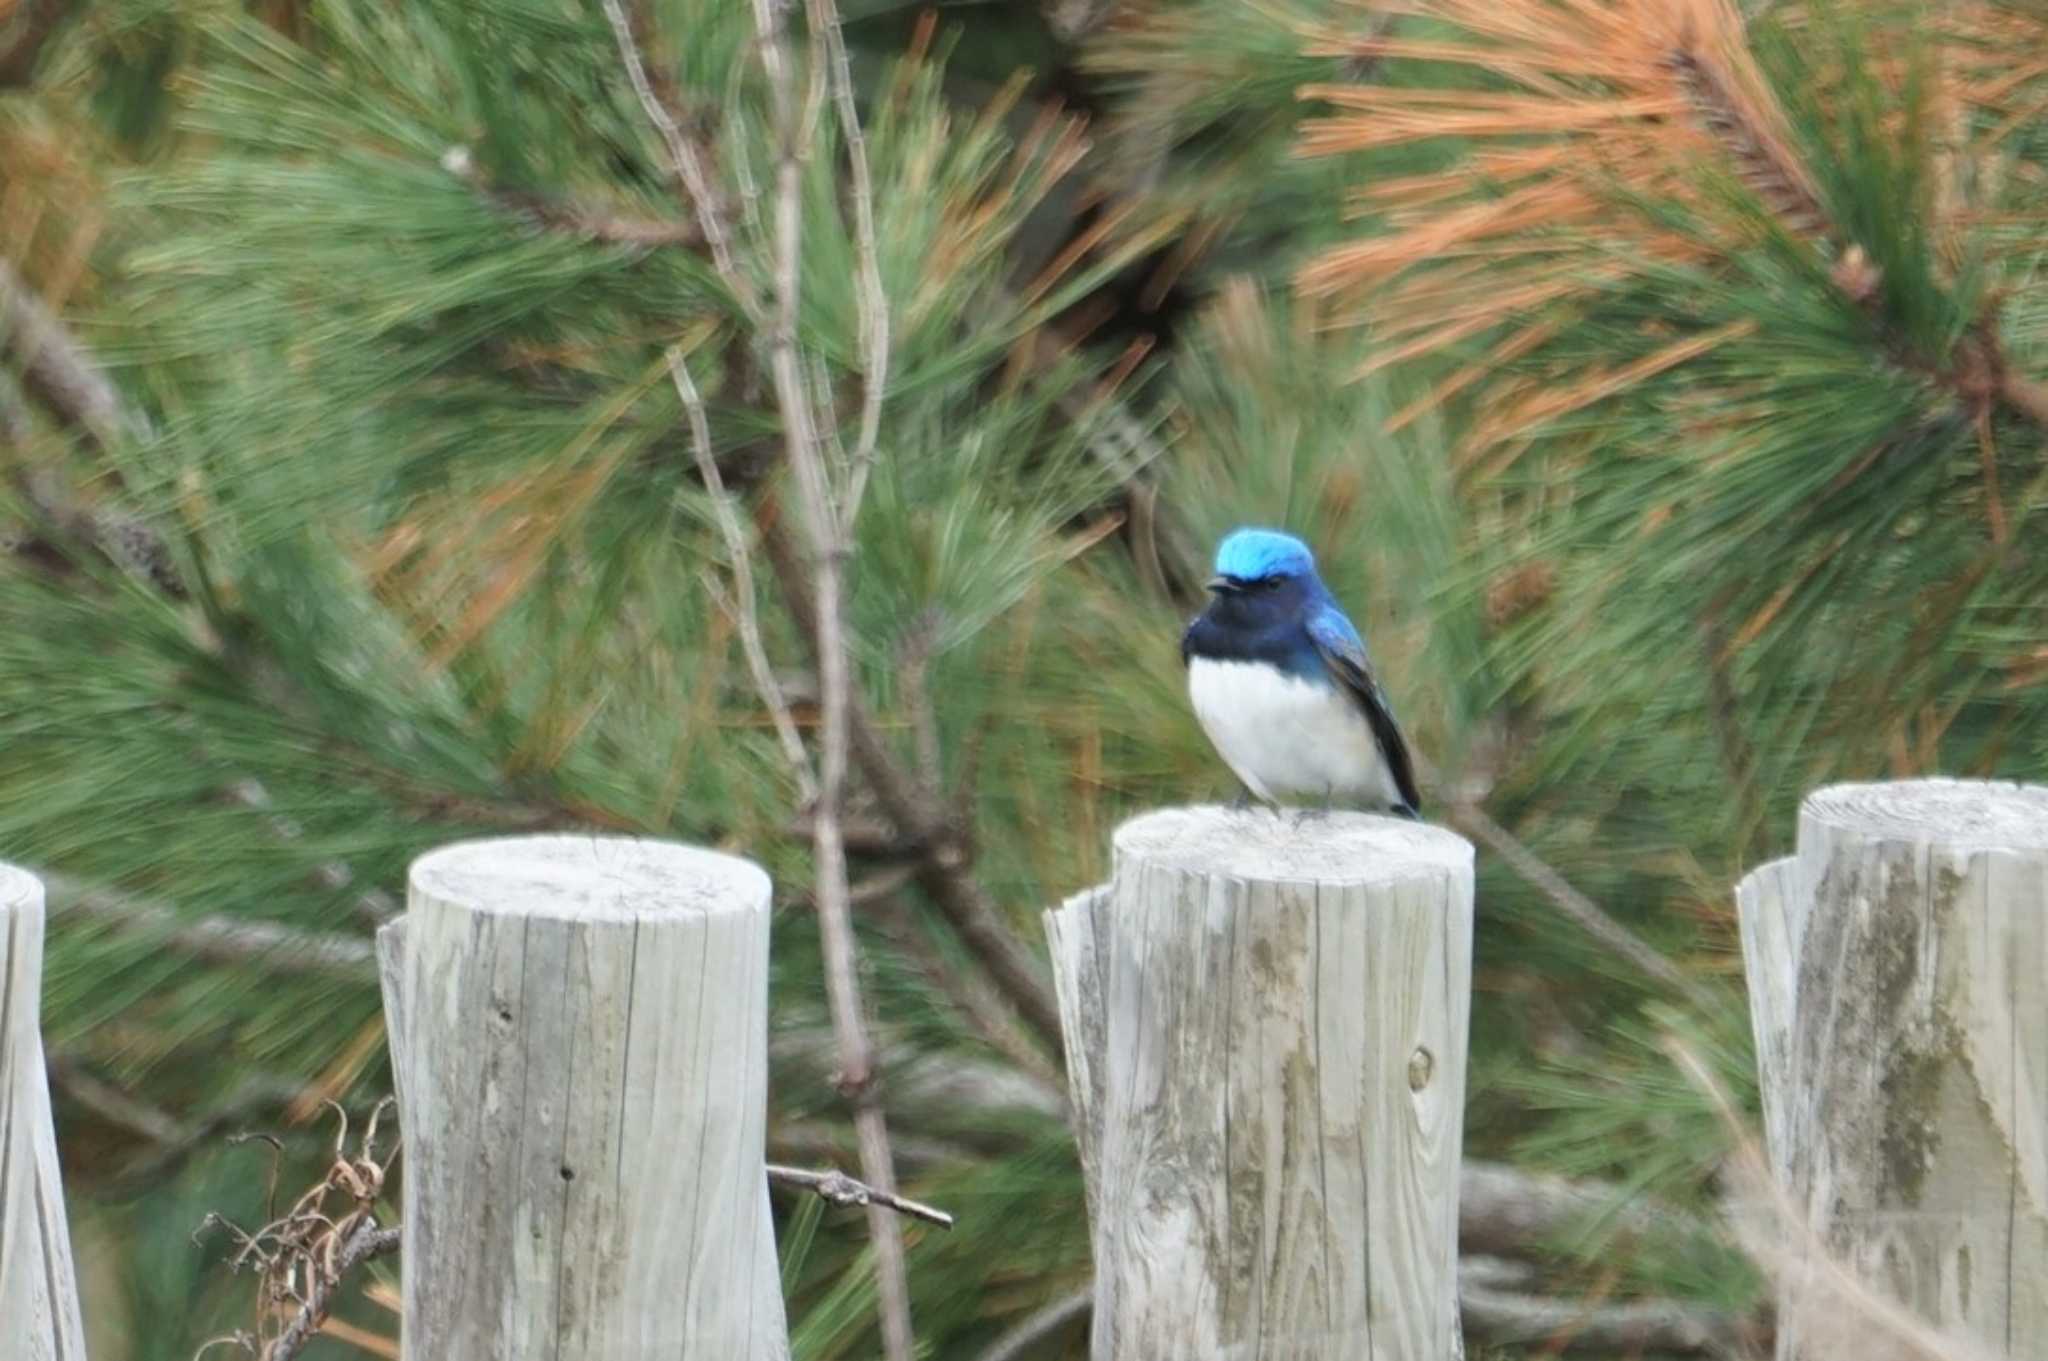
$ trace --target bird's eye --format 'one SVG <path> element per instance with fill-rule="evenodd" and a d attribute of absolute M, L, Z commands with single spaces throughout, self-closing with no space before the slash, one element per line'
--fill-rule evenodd
<path fill-rule="evenodd" d="M 1255 583 L 1255 589 L 1263 593 L 1269 593 L 1277 589 L 1281 583 L 1281 579 L 1276 576 L 1268 576 L 1260 579 Z"/>

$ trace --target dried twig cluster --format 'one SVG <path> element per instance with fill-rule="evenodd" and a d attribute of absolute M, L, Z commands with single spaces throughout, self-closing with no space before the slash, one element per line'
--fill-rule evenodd
<path fill-rule="evenodd" d="M 233 1271 L 253 1270 L 262 1281 L 253 1327 L 209 1340 L 195 1353 L 195 1360 L 217 1346 L 233 1346 L 264 1361 L 288 1361 L 323 1327 L 346 1277 L 363 1263 L 397 1249 L 400 1229 L 380 1226 L 375 1213 L 389 1171 L 400 1150 L 397 1141 L 379 1158 L 378 1127 L 396 1098 L 385 1097 L 374 1108 L 353 1154 L 348 1149 L 349 1122 L 345 1110 L 330 1100 L 339 1122 L 330 1169 L 282 1214 L 275 1214 L 277 1163 L 273 1157 L 268 1222 L 250 1232 L 217 1214 L 209 1214 L 194 1233 L 195 1241 L 214 1228 L 225 1232 L 236 1245 L 228 1263 Z M 240 1135 L 231 1142 L 261 1139 L 281 1156 L 283 1146 L 271 1135 Z"/>

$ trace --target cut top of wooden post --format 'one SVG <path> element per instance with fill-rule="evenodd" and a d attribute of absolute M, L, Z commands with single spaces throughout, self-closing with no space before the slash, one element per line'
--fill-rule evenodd
<path fill-rule="evenodd" d="M 466 841 L 419 856 L 410 869 L 415 910 L 426 900 L 497 915 L 605 922 L 645 921 L 680 915 L 707 915 L 759 911 L 772 895 L 769 878 L 757 865 L 737 857 L 663 841 L 567 834 Z"/>
<path fill-rule="evenodd" d="M 1437 876 L 1446 868 L 1472 865 L 1472 844 L 1453 832 L 1419 822 L 1352 812 L 1299 812 L 1196 806 L 1160 810 L 1125 822 L 1115 833 L 1114 846 L 1118 859 L 1133 858 L 1195 874 L 1277 884 L 1368 884 Z"/>
<path fill-rule="evenodd" d="M 1864 840 L 1927 841 L 1962 849 L 2048 850 L 2048 787 L 2004 782 L 1931 778 L 1892 782 L 1839 784 L 1815 790 L 1803 801 L 1800 814 L 1802 845 L 1822 831 Z"/>

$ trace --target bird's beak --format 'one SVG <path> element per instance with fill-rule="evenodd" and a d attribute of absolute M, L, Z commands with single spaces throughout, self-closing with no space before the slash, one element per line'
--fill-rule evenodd
<path fill-rule="evenodd" d="M 1206 589 L 1212 593 L 1221 594 L 1234 592 L 1236 588 L 1235 583 L 1227 576 L 1218 576 L 1209 580 L 1206 584 Z"/>

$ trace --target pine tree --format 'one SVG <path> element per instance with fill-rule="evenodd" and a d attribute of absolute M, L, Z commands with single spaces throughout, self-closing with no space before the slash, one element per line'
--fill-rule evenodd
<path fill-rule="evenodd" d="M 322 1148 L 321 1096 L 364 1110 L 388 1085 L 366 945 L 417 851 L 460 836 L 577 827 L 676 837 L 746 852 L 776 876 L 774 1153 L 858 1168 L 854 1122 L 886 1112 L 896 1170 L 961 1226 L 907 1235 L 911 1315 L 929 1355 L 963 1356 L 1087 1280 L 1086 1227 L 1036 947 L 1036 909 L 1104 875 L 1108 832 L 1127 811 L 1227 790 L 1186 711 L 1174 641 L 1215 533 L 1247 520 L 1306 531 L 1364 625 L 1448 817 L 1494 819 L 1687 969 L 1678 993 L 1582 932 L 1490 845 L 1483 859 L 1470 1151 L 1610 1177 L 1703 1205 L 1728 1134 L 1658 1045 L 1675 1025 L 1742 1091 L 1750 1080 L 1726 885 L 1788 840 L 1793 799 L 1820 779 L 1920 772 L 2038 775 L 2044 754 L 2041 319 L 2040 17 L 2008 4 L 1729 7 L 1715 0 L 998 4 L 945 13 L 808 4 L 762 35 L 751 5 L 510 0 L 121 3 L 26 6 L 0 112 L 8 371 L 0 600 L 0 854 L 54 876 L 48 1020 L 72 1177 L 97 1240 L 122 1242 L 131 1356 L 177 1356 L 248 1315 L 248 1293 L 186 1242 L 207 1211 L 259 1219 L 267 1164 L 220 1133 L 278 1127 L 305 1166 Z M 884 1345 L 870 1225 L 806 1201 L 778 1206 L 799 1356 L 872 1356 Z M 1611 1222 L 1554 1242 L 1553 1282 L 1749 1308 L 1756 1283 L 1723 1252 L 1639 1239 L 1610 1264 Z M 885 1085 L 845 1100 L 826 975 L 847 958 L 814 909 L 842 888 L 811 810 L 841 737 L 848 771 L 838 812 L 861 1003 Z M 1070 1314 L 1041 1354 L 1080 1354 Z"/>

